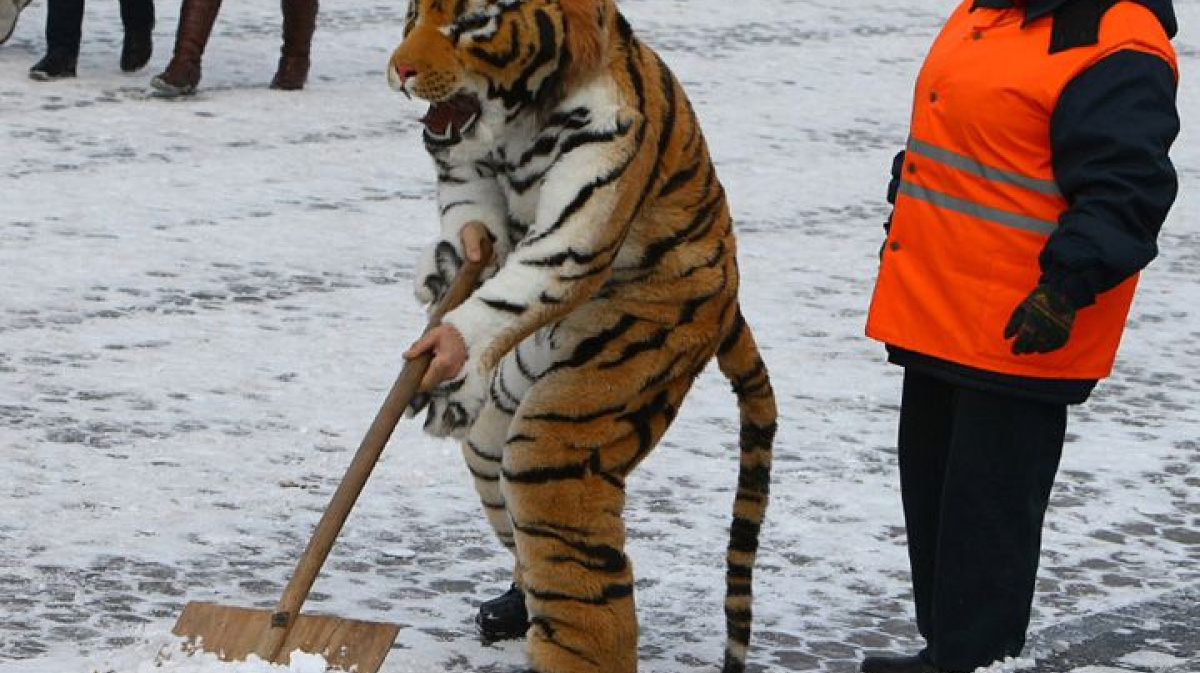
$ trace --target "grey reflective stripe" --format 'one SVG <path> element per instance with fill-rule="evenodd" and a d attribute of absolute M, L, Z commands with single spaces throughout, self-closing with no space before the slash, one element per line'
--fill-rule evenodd
<path fill-rule="evenodd" d="M 1062 196 L 1054 180 L 1043 180 L 991 167 L 969 157 L 914 138 L 910 137 L 907 150 L 915 154 L 926 157 L 960 170 L 997 182 L 1015 185 L 1040 193 L 1058 197 Z"/>
<path fill-rule="evenodd" d="M 936 206 L 988 221 L 1046 235 L 1050 234 L 1058 227 L 1055 223 L 985 206 L 957 197 L 952 196 L 923 187 L 902 181 L 899 188 L 900 193 L 932 204 Z"/>

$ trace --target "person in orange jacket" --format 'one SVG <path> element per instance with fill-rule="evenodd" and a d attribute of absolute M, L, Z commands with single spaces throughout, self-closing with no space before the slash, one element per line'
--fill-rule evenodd
<path fill-rule="evenodd" d="M 927 56 L 916 83 L 908 147 L 895 160 L 888 198 L 894 205 L 867 324 L 867 335 L 886 344 L 890 362 L 905 367 L 898 437 L 898 458 L 917 624 L 927 646 L 916 655 L 868 656 L 861 664 L 862 673 L 925 673 L 969 671 L 1019 654 L 1024 646 L 1034 592 L 1044 517 L 1065 440 L 1068 406 L 1085 402 L 1098 382 L 1110 373 L 1141 269 L 1157 255 L 1156 238 L 1177 193 L 1177 179 L 1168 152 L 1179 130 L 1176 57 L 1169 40 L 1177 29 L 1171 0 L 965 0 L 947 21 Z"/>

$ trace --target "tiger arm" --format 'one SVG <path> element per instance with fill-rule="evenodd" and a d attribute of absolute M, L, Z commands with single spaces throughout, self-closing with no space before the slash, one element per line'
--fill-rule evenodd
<path fill-rule="evenodd" d="M 494 172 L 486 162 L 478 161 L 456 166 L 443 165 L 439 160 L 437 194 L 440 218 L 440 235 L 425 250 L 418 260 L 414 273 L 414 294 L 422 304 L 431 304 L 441 299 L 465 257 L 461 232 L 471 221 L 483 224 L 492 240 L 495 257 L 484 273 L 485 278 L 493 274 L 504 261 L 511 247 L 507 227 L 507 203 Z"/>
<path fill-rule="evenodd" d="M 615 109 L 606 128 L 589 130 L 612 135 L 606 143 L 582 143 L 560 156 L 545 176 L 534 224 L 495 276 L 489 279 L 462 306 L 447 314 L 443 322 L 457 328 L 469 350 L 469 364 L 489 372 L 506 352 L 539 328 L 555 322 L 588 300 L 600 289 L 611 274 L 611 267 L 634 216 L 632 202 L 641 190 L 637 185 L 630 185 L 629 175 L 641 141 L 641 115 L 626 109 Z M 623 187 L 633 193 L 622 198 Z"/>

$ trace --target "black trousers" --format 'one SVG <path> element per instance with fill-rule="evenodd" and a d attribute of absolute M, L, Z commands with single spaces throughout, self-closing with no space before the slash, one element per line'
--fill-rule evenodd
<path fill-rule="evenodd" d="M 1022 399 L 955 386 L 909 368 L 905 371 L 899 430 L 899 466 L 918 627 L 928 646 L 921 654 L 940 670 L 968 671 L 1020 653 L 1025 643 L 1040 553 L 1042 525 L 1062 451 L 1066 427 L 1066 406 Z"/>
<path fill-rule="evenodd" d="M 49 0 L 46 28 L 47 51 L 75 58 L 79 55 L 84 13 L 84 0 Z M 154 0 L 120 0 L 121 18 L 126 34 L 149 33 L 153 28 L 155 21 Z"/>

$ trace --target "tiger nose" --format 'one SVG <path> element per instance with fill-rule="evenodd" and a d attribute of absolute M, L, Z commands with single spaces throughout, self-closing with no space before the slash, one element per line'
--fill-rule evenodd
<path fill-rule="evenodd" d="M 418 74 L 417 67 L 408 64 L 392 61 L 388 70 L 388 75 L 389 85 L 395 90 L 402 91 L 407 81 Z"/>

